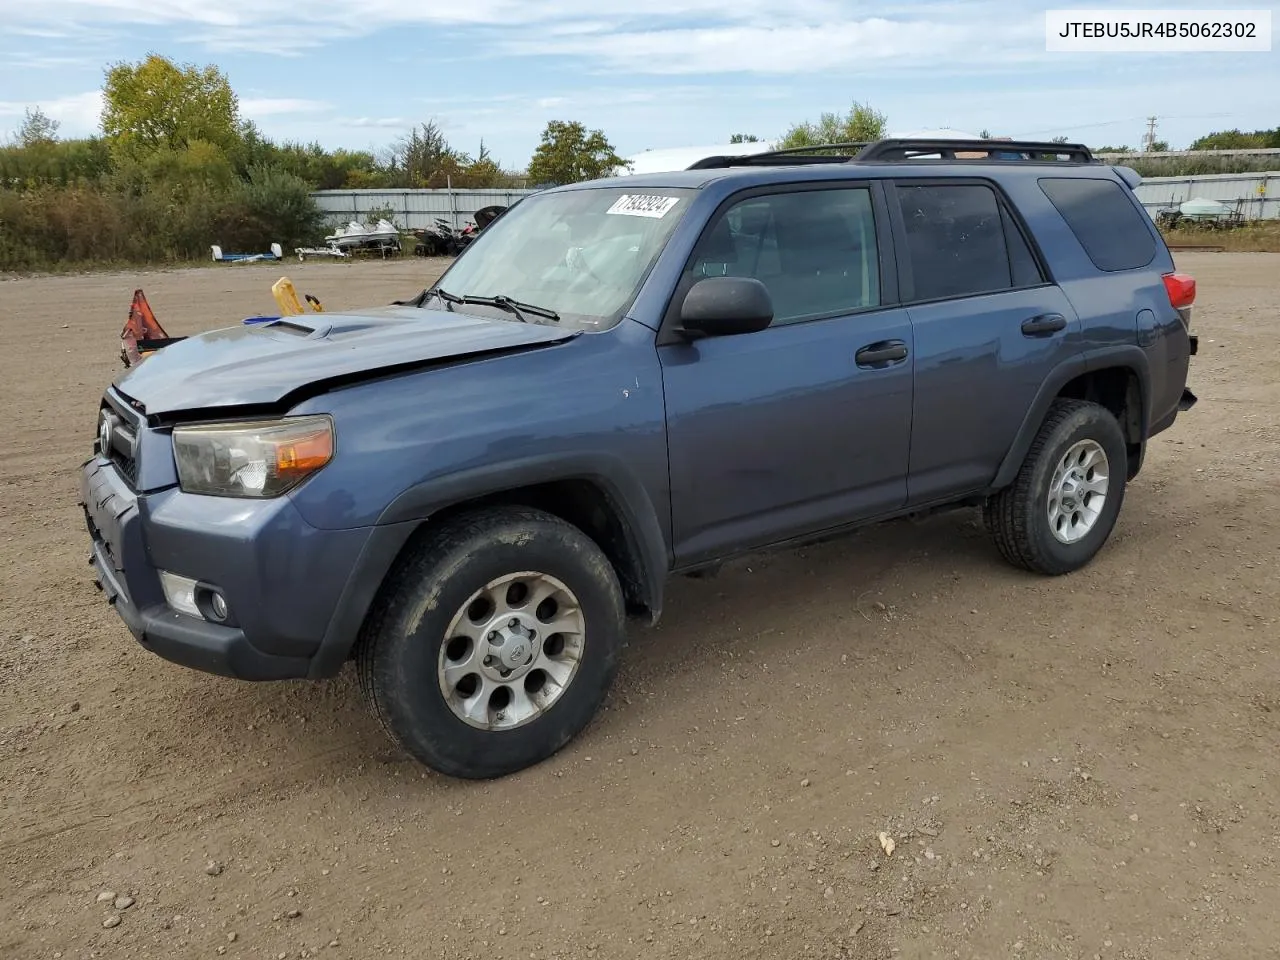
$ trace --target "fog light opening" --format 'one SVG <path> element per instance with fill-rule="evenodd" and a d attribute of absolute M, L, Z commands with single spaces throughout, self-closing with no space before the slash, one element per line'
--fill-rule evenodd
<path fill-rule="evenodd" d="M 222 594 L 216 591 L 209 591 L 209 608 L 212 619 L 221 622 L 226 620 L 229 612 L 226 601 Z"/>

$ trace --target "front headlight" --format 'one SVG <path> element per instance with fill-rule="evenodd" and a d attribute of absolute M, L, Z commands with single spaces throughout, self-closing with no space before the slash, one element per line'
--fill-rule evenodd
<path fill-rule="evenodd" d="M 333 458 L 334 434 L 332 422 L 328 415 L 292 417 L 268 421 L 208 424 L 175 427 L 172 436 L 180 488 L 189 493 L 236 497 L 269 498 L 282 494 L 325 466 Z"/>

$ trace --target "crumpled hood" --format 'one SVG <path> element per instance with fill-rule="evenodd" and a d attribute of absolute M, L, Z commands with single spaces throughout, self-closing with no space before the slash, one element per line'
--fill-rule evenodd
<path fill-rule="evenodd" d="M 257 324 L 247 324 L 201 333 L 165 347 L 117 377 L 116 388 L 142 405 L 148 415 L 221 407 L 273 404 L 302 389 L 332 382 L 350 382 L 360 377 L 516 348 L 541 346 L 570 339 L 581 332 L 553 325 L 489 319 L 460 312 L 393 305 L 350 314 L 305 314 Z"/>

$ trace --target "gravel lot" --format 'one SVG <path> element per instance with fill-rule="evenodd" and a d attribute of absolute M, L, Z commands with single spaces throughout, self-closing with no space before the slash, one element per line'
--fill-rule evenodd
<path fill-rule="evenodd" d="M 269 286 L 283 272 L 333 310 L 413 295 L 438 262 L 244 266 L 0 281 L 0 395 L 4 402 L 0 558 L 0 958 L 370 957 L 579 958 L 1214 958 L 1274 957 L 1279 937 L 1280 668 L 1275 657 L 1280 598 L 1280 254 L 1185 254 L 1178 260 L 1201 284 L 1192 383 L 1202 402 L 1154 443 L 1109 547 L 1088 570 L 1061 580 L 1025 576 L 1002 564 L 969 512 L 883 526 L 842 541 L 735 563 L 714 579 L 673 581 L 662 626 L 634 632 L 616 693 L 595 725 L 552 761 L 498 783 L 456 783 L 428 774 L 388 746 L 347 674 L 331 682 L 250 685 L 170 666 L 139 648 L 91 585 L 74 471 L 91 447 L 96 398 L 119 368 L 117 336 L 138 285 L 172 334 L 185 334 L 273 308 Z M 881 852 L 880 831 L 897 840 L 892 858 Z"/>

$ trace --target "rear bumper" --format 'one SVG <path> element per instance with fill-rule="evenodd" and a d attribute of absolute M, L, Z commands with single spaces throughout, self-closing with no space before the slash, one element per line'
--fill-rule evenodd
<path fill-rule="evenodd" d="M 97 456 L 83 464 L 80 475 L 81 502 L 90 538 L 90 563 L 96 584 L 139 644 L 166 660 L 209 673 L 246 680 L 275 680 L 307 677 L 334 614 L 337 601 L 369 534 L 366 530 L 319 531 L 304 522 L 288 499 L 259 503 L 183 495 L 174 489 L 139 498 L 111 463 Z M 175 611 L 168 605 L 158 576 L 161 568 L 219 586 L 232 610 L 231 624 L 218 623 Z"/>

